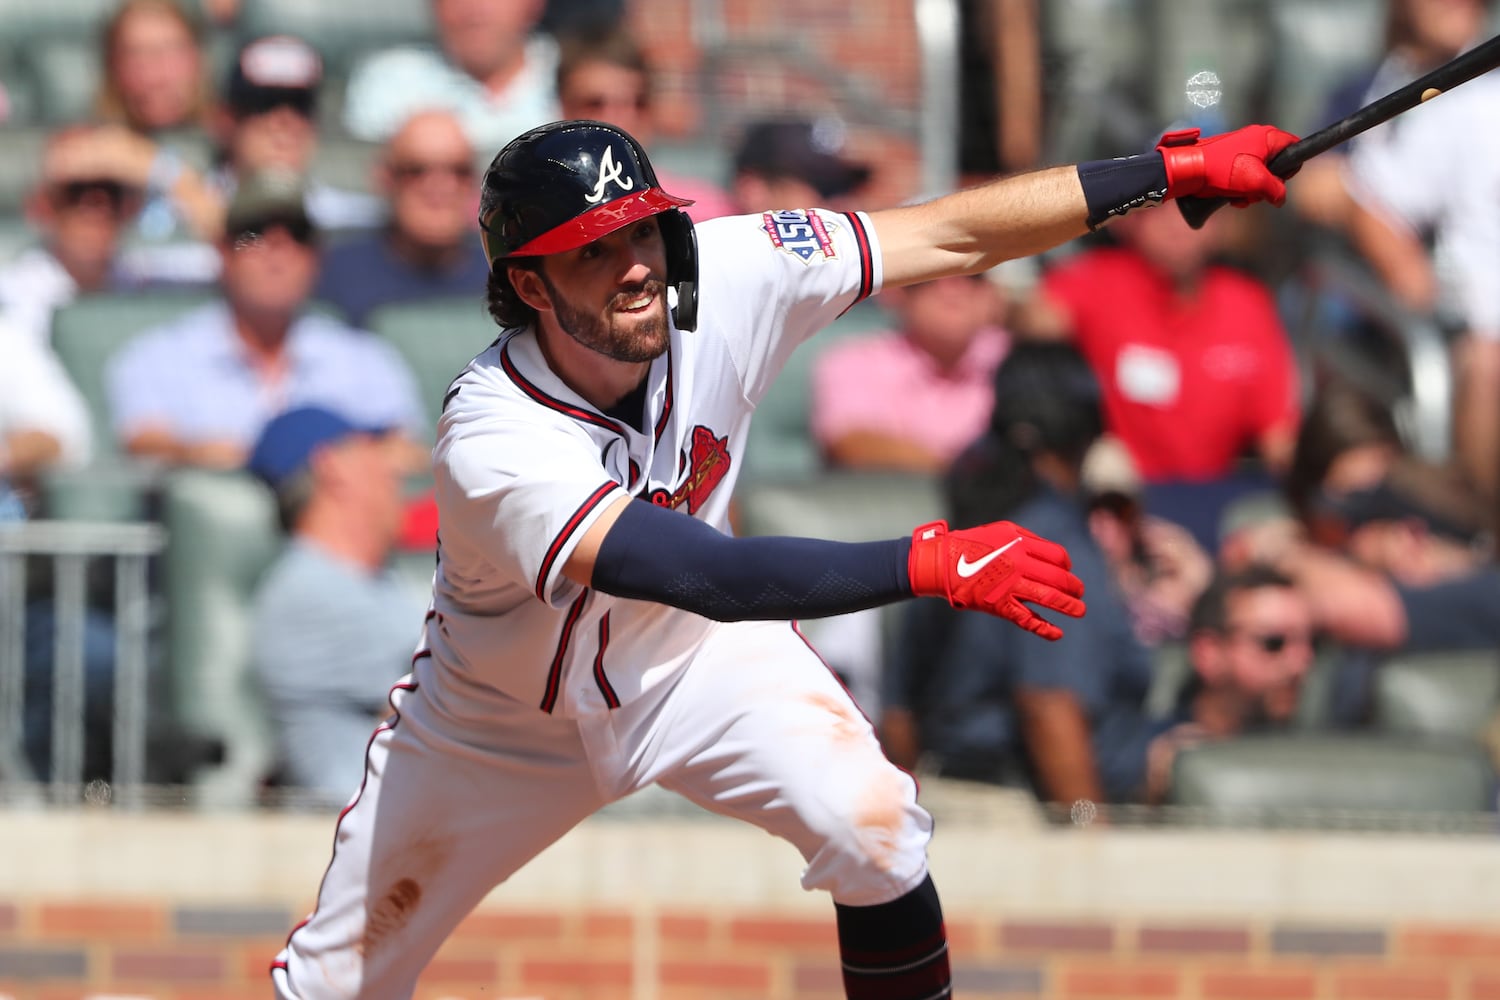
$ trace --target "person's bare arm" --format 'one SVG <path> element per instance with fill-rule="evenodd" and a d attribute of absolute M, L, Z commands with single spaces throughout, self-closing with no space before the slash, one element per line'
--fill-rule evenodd
<path fill-rule="evenodd" d="M 223 441 L 186 442 L 164 429 L 149 428 L 127 435 L 123 441 L 124 451 L 135 457 L 153 459 L 172 465 L 181 465 L 215 469 L 232 469 L 242 467 L 247 457 L 246 449 L 237 442 Z"/>
<path fill-rule="evenodd" d="M 1038 254 L 1069 240 L 1128 211 L 1179 197 L 1224 198 L 1239 206 L 1266 199 L 1279 205 L 1285 198 L 1285 184 L 1265 167 L 1266 160 L 1295 141 L 1295 136 L 1265 125 L 1253 125 L 1205 138 L 1193 129 L 1168 134 L 1153 152 L 1123 158 L 1042 169 L 997 180 L 922 203 L 873 213 L 870 217 L 878 234 L 885 286 L 897 286 L 953 275 L 979 273 L 1007 260 Z"/>
<path fill-rule="evenodd" d="M 28 478 L 56 462 L 62 454 L 61 442 L 52 434 L 37 430 L 18 430 L 0 437 L 0 478 Z"/>
<path fill-rule="evenodd" d="M 875 431 L 862 431 L 856 430 L 843 435 L 829 443 L 824 450 L 828 464 L 836 467 L 858 469 L 883 469 L 935 475 L 947 465 L 943 458 L 920 444 L 904 438 Z"/>
<path fill-rule="evenodd" d="M 1355 201 L 1349 206 L 1347 218 L 1351 242 L 1366 259 L 1381 281 L 1404 307 L 1423 313 L 1432 308 L 1437 297 L 1437 281 L 1428 253 L 1414 231 Z"/>
<path fill-rule="evenodd" d="M 1343 555 L 1306 541 L 1294 522 L 1282 519 L 1243 530 L 1227 542 L 1222 555 L 1226 567 L 1237 568 L 1254 563 L 1268 565 L 1287 575 L 1308 600 L 1315 627 L 1339 643 L 1371 649 L 1395 649 L 1405 642 L 1408 630 L 1405 608 L 1392 582 L 1385 576 L 1358 564 Z"/>
<path fill-rule="evenodd" d="M 905 285 L 950 275 L 980 273 L 1008 260 L 1040 253 L 1087 232 L 1088 207 L 1076 167 L 1066 165 L 1008 177 L 922 203 L 871 213 L 881 249 L 884 286 Z"/>
<path fill-rule="evenodd" d="M 1071 691 L 1058 689 L 1020 688 L 1014 694 L 1022 735 L 1039 782 L 1041 797 L 1046 801 L 1068 804 L 1082 799 L 1097 802 L 1103 801 L 1103 792 L 1093 754 L 1089 722 L 1078 699 Z"/>

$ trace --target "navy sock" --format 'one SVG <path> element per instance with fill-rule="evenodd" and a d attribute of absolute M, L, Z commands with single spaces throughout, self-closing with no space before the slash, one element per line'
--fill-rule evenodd
<path fill-rule="evenodd" d="M 930 876 L 908 894 L 887 903 L 864 907 L 835 904 L 846 995 L 851 1000 L 946 1000 L 952 996 L 947 944 L 940 903 Z"/>

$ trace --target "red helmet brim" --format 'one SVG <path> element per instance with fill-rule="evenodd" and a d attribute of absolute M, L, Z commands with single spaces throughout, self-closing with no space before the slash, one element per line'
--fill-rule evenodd
<path fill-rule="evenodd" d="M 673 196 L 658 188 L 649 188 L 636 194 L 610 201 L 581 214 L 536 237 L 512 252 L 509 257 L 543 256 L 576 249 L 632 223 L 668 210 L 693 204 L 692 200 Z"/>

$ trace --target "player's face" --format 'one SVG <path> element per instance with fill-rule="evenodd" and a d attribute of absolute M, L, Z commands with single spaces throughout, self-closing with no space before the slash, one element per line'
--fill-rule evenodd
<path fill-rule="evenodd" d="M 617 361 L 640 362 L 652 360 L 666 351 L 668 344 L 665 247 L 657 220 L 653 217 L 640 221 L 575 250 L 547 257 L 540 272 L 557 325 L 577 342 L 598 353 Z"/>
<path fill-rule="evenodd" d="M 1225 657 L 1229 682 L 1254 702 L 1260 715 L 1271 722 L 1283 723 L 1291 720 L 1296 712 L 1304 680 L 1313 661 L 1312 620 L 1306 601 L 1295 589 L 1284 587 L 1258 587 L 1231 594 L 1228 601 L 1228 621 L 1222 652 Z"/>

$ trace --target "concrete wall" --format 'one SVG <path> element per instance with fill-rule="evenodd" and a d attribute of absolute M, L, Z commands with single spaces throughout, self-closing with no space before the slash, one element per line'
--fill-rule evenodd
<path fill-rule="evenodd" d="M 1042 825 L 1022 799 L 924 787 L 924 798 L 939 820 L 931 860 L 948 914 L 960 997 L 1201 998 L 1212 1000 L 1500 1000 L 1500 838 L 1491 835 L 1263 834 L 1166 828 L 1060 828 Z M 791 848 L 751 828 L 703 815 L 652 818 L 639 809 L 598 816 L 569 835 L 487 900 L 452 939 L 424 978 L 422 997 L 658 1000 L 840 997 L 829 902 L 797 887 L 801 860 Z M 308 909 L 331 847 L 333 817 L 326 815 L 0 811 L 0 996 L 49 1000 L 95 995 L 226 1000 L 267 996 L 265 968 L 293 923 Z"/>

